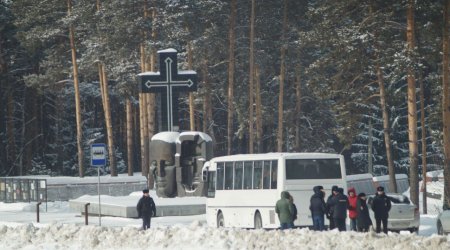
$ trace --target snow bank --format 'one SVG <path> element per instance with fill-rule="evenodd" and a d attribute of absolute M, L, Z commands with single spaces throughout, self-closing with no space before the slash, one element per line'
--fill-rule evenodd
<path fill-rule="evenodd" d="M 52 224 L 45 227 L 36 227 L 31 224 L 16 227 L 0 226 L 0 249 L 7 249 L 142 249 L 346 249 L 424 249 L 449 249 L 449 244 L 446 237 L 433 235 L 429 237 L 424 237 L 413 234 L 404 235 L 400 234 L 385 234 L 347 232 L 341 233 L 337 231 L 321 232 L 316 232 L 306 229 L 284 230 L 286 231 L 272 230 L 217 229 L 207 227 L 196 221 L 188 226 L 175 225 L 170 227 L 163 227 L 155 228 L 145 231 L 141 231 L 133 227 L 122 227 L 116 228 L 92 226 L 80 226 L 72 224 Z"/>

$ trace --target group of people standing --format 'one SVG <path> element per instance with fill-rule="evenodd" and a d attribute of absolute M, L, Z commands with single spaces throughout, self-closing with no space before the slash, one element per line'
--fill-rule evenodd
<path fill-rule="evenodd" d="M 372 225 L 372 221 L 369 215 L 369 207 L 367 203 L 367 198 L 365 193 L 356 194 L 356 190 L 352 187 L 348 189 L 348 196 L 344 194 L 344 189 L 337 186 L 332 186 L 332 192 L 325 202 L 325 192 L 323 186 L 315 186 L 313 189 L 314 193 L 310 199 L 310 208 L 313 225 L 313 230 L 320 231 L 325 230 L 325 216 L 329 221 L 329 230 L 336 228 L 340 231 L 346 231 L 346 225 L 347 213 L 350 220 L 350 231 L 367 232 Z M 381 233 L 381 223 L 383 226 L 383 232 L 387 234 L 387 223 L 389 211 L 391 207 L 391 202 L 384 192 L 384 187 L 377 187 L 377 192 L 370 205 L 374 212 L 376 223 L 376 232 Z M 283 229 L 293 228 L 295 220 L 297 216 L 297 211 L 291 195 L 286 191 L 281 192 L 281 198 L 276 204 L 275 210 L 278 215 L 280 222 L 280 228 Z"/>

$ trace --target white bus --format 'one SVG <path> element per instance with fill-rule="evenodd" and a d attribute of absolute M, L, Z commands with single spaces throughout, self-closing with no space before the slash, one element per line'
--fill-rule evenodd
<path fill-rule="evenodd" d="M 280 198 L 281 191 L 287 191 L 293 196 L 298 212 L 295 226 L 312 226 L 311 214 L 309 209 L 310 198 L 313 194 L 313 187 L 317 185 L 323 186 L 326 192 L 325 202 L 334 184 L 346 189 L 346 173 L 343 155 L 323 153 L 268 153 L 266 154 L 247 154 L 218 157 L 212 159 L 206 163 L 203 169 L 205 178 L 208 183 L 206 213 L 208 225 L 214 227 L 263 228 L 277 228 L 281 225 L 275 212 L 275 204 Z"/>

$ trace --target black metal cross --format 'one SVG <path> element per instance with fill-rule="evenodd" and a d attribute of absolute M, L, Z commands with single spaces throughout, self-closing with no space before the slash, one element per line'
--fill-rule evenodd
<path fill-rule="evenodd" d="M 178 71 L 177 64 L 177 52 L 174 48 L 158 51 L 160 62 L 160 72 L 146 72 L 138 74 L 138 77 L 141 93 L 161 93 L 161 113 L 164 118 L 162 118 L 162 122 L 167 119 L 167 131 L 173 131 L 174 127 L 174 117 L 178 120 L 178 93 L 183 91 L 186 92 L 197 91 L 197 73 L 191 70 L 185 71 Z M 162 97 L 166 94 L 166 100 Z M 162 127 L 162 131 L 164 131 L 164 127 Z M 174 98 L 176 101 L 174 104 Z"/>

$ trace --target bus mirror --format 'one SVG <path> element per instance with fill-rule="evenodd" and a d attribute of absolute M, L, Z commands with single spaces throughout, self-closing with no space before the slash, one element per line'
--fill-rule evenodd
<path fill-rule="evenodd" d="M 207 182 L 208 180 L 208 171 L 209 167 L 205 167 L 204 172 L 203 170 L 202 178 L 203 182 Z"/>

